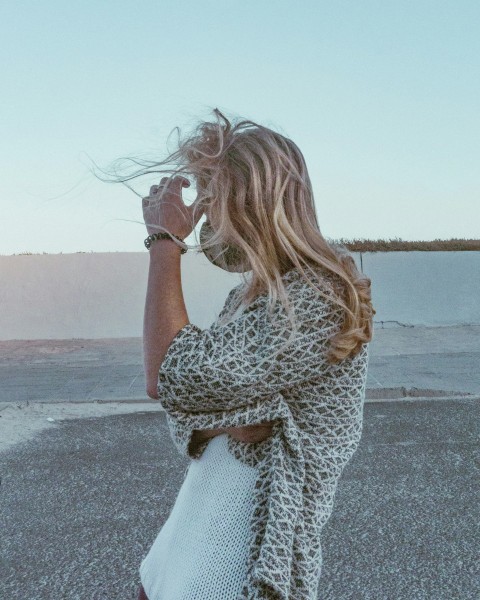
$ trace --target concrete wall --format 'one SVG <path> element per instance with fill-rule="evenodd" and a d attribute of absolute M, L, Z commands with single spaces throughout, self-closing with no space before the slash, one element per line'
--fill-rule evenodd
<path fill-rule="evenodd" d="M 0 340 L 141 337 L 149 258 L 146 252 L 87 253 L 40 255 L 0 256 Z M 416 252 L 353 253 L 356 262 L 372 280 L 372 297 L 376 309 L 375 322 L 430 325 L 480 324 L 480 252 Z M 182 280 L 186 304 L 190 320 L 201 327 L 207 327 L 220 311 L 229 289 L 241 281 L 240 275 L 225 272 L 215 267 L 200 253 L 188 253 L 182 257 Z"/>
<path fill-rule="evenodd" d="M 480 251 L 446 251 L 440 252 L 412 251 L 410 252 L 396 252 L 362 253 L 361 260 L 363 271 L 372 279 L 372 297 L 377 313 L 374 317 L 376 321 L 398 321 L 405 324 L 435 326 L 474 324 L 480 324 Z"/>

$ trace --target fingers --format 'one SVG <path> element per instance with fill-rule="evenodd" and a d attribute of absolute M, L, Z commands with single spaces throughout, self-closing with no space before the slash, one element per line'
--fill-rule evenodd
<path fill-rule="evenodd" d="M 167 187 L 169 192 L 174 194 L 181 195 L 181 189 L 184 187 L 190 187 L 190 183 L 189 180 L 182 176 L 176 176 L 172 177 L 163 177 L 160 182 L 160 184 L 155 184 L 150 187 L 149 195 L 152 196 L 156 195 L 158 192 L 163 191 L 163 187 Z"/>
<path fill-rule="evenodd" d="M 176 176 L 169 179 L 167 185 L 170 191 L 179 195 L 181 194 L 181 189 L 184 187 L 190 187 L 190 182 L 184 177 L 180 176 Z M 166 178 L 162 178 L 162 181 Z"/>

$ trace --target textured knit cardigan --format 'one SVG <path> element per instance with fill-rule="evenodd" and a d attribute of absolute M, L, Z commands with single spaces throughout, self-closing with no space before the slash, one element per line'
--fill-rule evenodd
<path fill-rule="evenodd" d="M 179 453 L 194 460 L 201 456 L 210 440 L 206 440 L 194 447 L 191 443 L 194 430 L 248 425 L 274 421 L 272 435 L 265 440 L 255 443 L 239 441 L 228 435 L 228 451 L 241 462 L 258 468 L 258 479 L 254 494 L 254 510 L 250 525 L 251 538 L 246 579 L 237 600 L 316 600 L 322 566 L 321 531 L 331 514 L 337 483 L 344 467 L 357 449 L 362 433 L 363 409 L 368 361 L 368 344 L 363 344 L 360 353 L 335 365 L 326 362 L 329 338 L 341 328 L 343 310 L 329 298 L 321 297 L 294 268 L 282 276 L 299 328 L 295 341 L 284 353 L 277 351 L 291 333 L 285 309 L 281 307 L 284 318 L 273 325 L 267 310 L 268 294 L 260 295 L 235 319 L 222 325 L 217 321 L 227 312 L 246 284 L 242 283 L 231 290 L 215 322 L 206 330 L 188 322 L 174 337 L 159 369 L 158 386 L 159 399 L 165 411 L 171 437 Z M 317 284 L 322 289 L 322 279 Z"/>

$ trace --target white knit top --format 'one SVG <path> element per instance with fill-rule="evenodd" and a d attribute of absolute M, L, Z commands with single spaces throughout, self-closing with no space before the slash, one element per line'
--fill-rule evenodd
<path fill-rule="evenodd" d="M 191 461 L 172 510 L 140 566 L 140 578 L 149 600 L 237 600 L 246 576 L 250 538 L 249 525 L 254 509 L 254 490 L 258 475 L 257 469 L 239 461 L 228 452 L 227 434 L 222 434 L 211 439 L 201 457 Z"/>
<path fill-rule="evenodd" d="M 254 510 L 250 525 L 250 542 L 246 575 L 237 600 L 316 600 L 322 566 L 321 531 L 331 515 L 336 488 L 343 469 L 356 450 L 361 439 L 368 360 L 368 343 L 362 343 L 359 354 L 332 365 L 325 359 L 330 337 L 340 330 L 344 318 L 343 311 L 332 298 L 332 285 L 339 285 L 329 273 L 319 273 L 317 284 L 328 296 L 319 295 L 295 268 L 282 276 L 299 328 L 295 341 L 286 351 L 278 352 L 290 335 L 290 325 L 284 307 L 278 304 L 274 310 L 275 324 L 267 310 L 267 294 L 261 294 L 234 320 L 221 325 L 219 321 L 243 291 L 243 283 L 232 289 L 217 320 L 208 328 L 203 330 L 191 323 L 184 326 L 172 340 L 159 370 L 158 385 L 159 400 L 166 411 L 171 436 L 179 452 L 186 457 L 199 458 L 207 447 L 208 440 L 192 449 L 190 442 L 194 430 L 274 422 L 272 435 L 262 442 L 246 443 L 227 435 L 228 449 L 236 460 L 259 469 L 254 492 Z"/>

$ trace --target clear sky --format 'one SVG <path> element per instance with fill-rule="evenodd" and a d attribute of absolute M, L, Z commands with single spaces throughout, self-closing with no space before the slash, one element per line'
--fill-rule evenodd
<path fill-rule="evenodd" d="M 120 184 L 102 183 L 89 172 L 94 163 L 105 169 L 118 157 L 133 156 L 165 157 L 167 135 L 176 125 L 186 132 L 197 119 L 209 118 L 215 106 L 229 115 L 250 118 L 285 134 L 303 150 L 312 180 L 321 230 L 327 238 L 401 238 L 406 240 L 480 236 L 480 2 L 476 0 L 352 0 L 287 2 L 283 0 L 177 0 L 161 1 L 17 0 L 0 5 L 1 72 L 0 151 L 0 255 L 24 252 L 143 251 L 146 232 L 141 213 L 141 199 Z M 150 175 L 130 183 L 143 196 L 158 178 Z M 184 197 L 195 199 L 190 189 Z"/>

